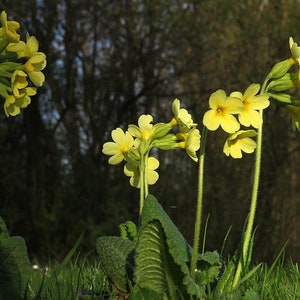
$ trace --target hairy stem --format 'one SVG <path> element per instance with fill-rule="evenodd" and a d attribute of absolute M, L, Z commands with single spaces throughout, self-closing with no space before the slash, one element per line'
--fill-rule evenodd
<path fill-rule="evenodd" d="M 253 227 L 256 210 L 259 185 L 261 166 L 262 139 L 263 121 L 258 128 L 257 133 L 257 143 L 255 161 L 255 169 L 253 183 L 252 194 L 250 206 L 249 216 L 247 221 L 247 225 L 245 231 L 244 238 L 242 242 L 241 257 L 240 255 L 239 259 L 232 287 L 234 289 L 238 285 L 240 278 L 243 266 L 243 262 L 248 262 L 249 246 L 253 230 Z M 264 82 L 261 89 L 260 94 L 262 94 L 265 92 L 266 86 L 268 80 L 268 76 Z M 263 110 L 259 111 L 262 121 L 263 119 Z"/>
<path fill-rule="evenodd" d="M 204 126 L 203 128 L 200 147 L 199 162 L 198 185 L 197 206 L 195 223 L 194 234 L 194 242 L 193 246 L 191 262 L 190 271 L 191 278 L 194 279 L 195 277 L 195 273 L 197 262 L 198 253 L 200 236 L 201 224 L 202 213 L 203 199 L 204 167 L 205 149 L 207 133 L 207 128 Z"/>

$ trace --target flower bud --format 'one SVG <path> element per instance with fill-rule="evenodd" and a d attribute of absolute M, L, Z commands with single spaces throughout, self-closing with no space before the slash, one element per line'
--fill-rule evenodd
<path fill-rule="evenodd" d="M 286 74 L 279 78 L 280 79 L 273 80 L 270 82 L 267 88 L 267 90 L 273 90 L 279 92 L 285 91 L 298 85 L 298 74 L 294 73 L 286 73 Z"/>
<path fill-rule="evenodd" d="M 288 59 L 283 61 L 282 61 L 274 65 L 269 74 L 268 75 L 268 79 L 272 79 L 279 78 L 285 75 L 294 63 L 295 63 L 293 59 L 291 58 Z"/>
<path fill-rule="evenodd" d="M 175 135 L 173 134 L 168 134 L 159 139 L 155 139 L 153 142 L 153 146 L 154 146 L 162 150 L 171 150 L 175 148 L 176 148 L 176 146 L 177 140 Z"/>
<path fill-rule="evenodd" d="M 269 92 L 270 97 L 271 97 L 279 103 L 279 104 L 284 105 L 292 104 L 293 100 L 294 100 L 292 96 L 287 94 L 281 93 L 276 94 L 270 93 Z"/>

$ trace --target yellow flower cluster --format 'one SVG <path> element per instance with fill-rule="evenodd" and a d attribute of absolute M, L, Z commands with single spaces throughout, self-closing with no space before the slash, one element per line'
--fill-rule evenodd
<path fill-rule="evenodd" d="M 178 148 L 185 149 L 189 157 L 197 161 L 196 151 L 198 151 L 200 146 L 200 133 L 192 119 L 191 115 L 184 108 L 180 108 L 180 101 L 176 98 L 172 105 L 174 116 L 169 123 L 161 123 L 153 124 L 153 117 L 150 115 L 141 115 L 138 120 L 138 125 L 130 124 L 126 132 L 119 128 L 112 131 L 111 135 L 113 142 L 106 142 L 103 146 L 102 152 L 110 157 L 108 163 L 115 165 L 120 163 L 124 160 L 126 162 L 124 166 L 124 172 L 130 179 L 130 184 L 135 187 L 140 188 L 141 184 L 141 173 L 144 172 L 146 177 L 146 182 L 150 185 L 155 184 L 159 177 L 156 171 L 159 166 L 159 161 L 154 157 L 149 156 L 150 150 L 155 147 L 164 150 L 170 150 Z M 174 133 L 176 125 L 178 128 L 178 132 Z"/>
<path fill-rule="evenodd" d="M 20 114 L 21 110 L 29 105 L 31 101 L 30 97 L 35 95 L 37 92 L 37 87 L 42 86 L 45 80 L 45 77 L 42 71 L 46 66 L 46 56 L 43 52 L 39 52 L 39 45 L 37 39 L 33 36 L 26 35 L 26 42 L 20 40 L 20 35 L 16 32 L 20 27 L 19 23 L 15 21 L 8 21 L 6 12 L 2 10 L 0 18 L 1 23 L 0 32 L 0 95 L 5 100 L 4 107 L 4 111 L 7 116 L 15 116 Z"/>
<path fill-rule="evenodd" d="M 258 84 L 251 84 L 243 94 L 236 91 L 227 96 L 223 90 L 219 90 L 215 92 L 210 96 L 209 101 L 210 110 L 205 113 L 203 119 L 203 123 L 208 129 L 213 131 L 218 129 L 221 125 L 222 129 L 229 134 L 224 146 L 223 150 L 226 155 L 235 158 L 242 158 L 242 152 L 251 153 L 256 149 L 256 143 L 250 138 L 256 135 L 255 130 L 240 130 L 241 125 L 247 127 L 251 126 L 255 128 L 258 128 L 262 122 L 260 111 L 269 106 L 268 94 L 259 95 L 260 85 Z"/>

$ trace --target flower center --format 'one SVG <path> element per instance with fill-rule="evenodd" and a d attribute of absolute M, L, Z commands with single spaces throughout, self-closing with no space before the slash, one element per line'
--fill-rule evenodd
<path fill-rule="evenodd" d="M 120 144 L 120 145 L 119 149 L 122 154 L 124 154 L 128 152 L 129 152 L 130 148 L 128 144 L 127 143 L 124 143 Z"/>
<path fill-rule="evenodd" d="M 224 108 L 222 107 L 218 107 L 216 111 L 218 115 L 220 115 L 224 114 Z"/>

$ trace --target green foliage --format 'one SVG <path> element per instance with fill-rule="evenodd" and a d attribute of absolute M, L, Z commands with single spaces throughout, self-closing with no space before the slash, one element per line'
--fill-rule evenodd
<path fill-rule="evenodd" d="M 219 253 L 216 251 L 212 252 L 205 252 L 204 254 L 200 254 L 198 260 L 196 273 L 195 271 L 196 281 L 200 286 L 204 286 L 209 285 L 212 283 L 216 283 L 219 279 L 220 274 L 220 270 L 222 267 L 222 262 L 221 262 Z"/>
<path fill-rule="evenodd" d="M 103 237 L 99 237 L 96 242 L 96 249 L 98 254 L 100 258 L 101 266 L 105 272 L 115 288 L 124 292 L 128 291 L 128 280 L 132 281 L 133 269 L 134 268 L 132 258 L 135 247 L 135 242 L 121 237 L 109 236 L 105 236 Z"/>
<path fill-rule="evenodd" d="M 120 236 L 124 238 L 126 238 L 130 240 L 135 241 L 137 240 L 137 229 L 135 224 L 131 221 L 126 221 L 126 222 L 119 225 L 120 231 Z"/>
<path fill-rule="evenodd" d="M 25 242 L 22 237 L 10 237 L 3 219 L 0 217 L 0 299 L 11 299 L 9 300 L 19 299 L 23 298 L 24 293 L 27 286 L 31 268 L 27 254 Z"/>
<path fill-rule="evenodd" d="M 145 201 L 141 217 L 141 225 L 137 233 L 137 241 L 135 242 L 124 237 L 133 236 L 127 234 L 130 227 L 133 231 L 135 227 L 131 222 L 121 226 L 121 233 L 123 237 L 116 237 L 111 236 L 98 238 L 96 246 L 102 268 L 110 279 L 115 287 L 124 292 L 131 292 L 130 299 L 187 299 L 195 297 L 198 298 L 205 295 L 206 288 L 217 280 L 222 266 L 218 252 L 207 252 L 199 256 L 195 282 L 190 276 L 189 267 L 191 256 L 191 251 L 190 247 L 178 229 L 163 209 L 154 196 L 149 195 Z"/>

